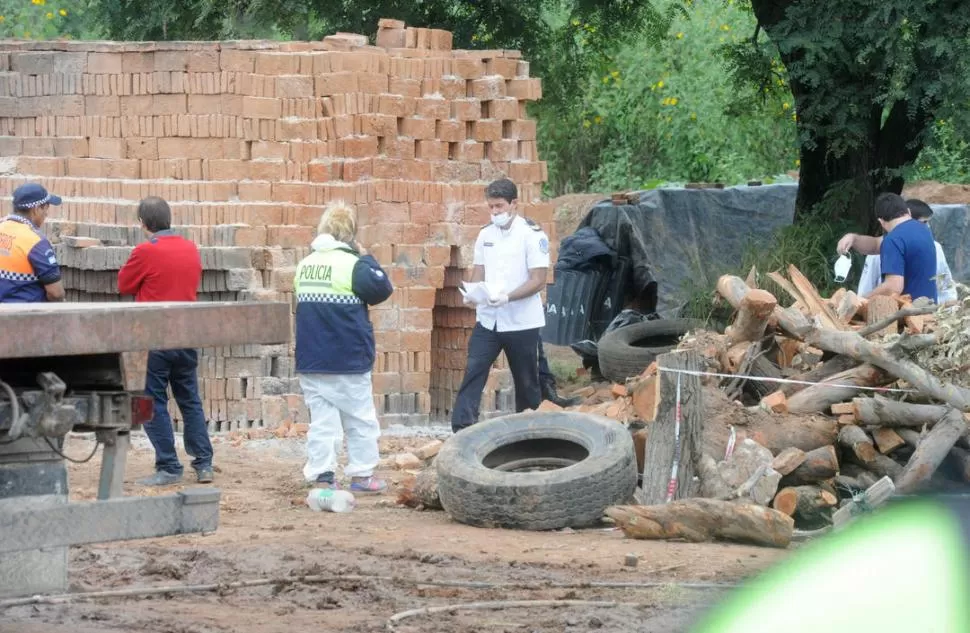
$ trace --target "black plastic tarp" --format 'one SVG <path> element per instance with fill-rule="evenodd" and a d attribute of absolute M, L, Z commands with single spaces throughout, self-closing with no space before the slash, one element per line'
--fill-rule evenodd
<path fill-rule="evenodd" d="M 657 284 L 657 312 L 664 318 L 675 318 L 689 297 L 694 286 L 710 287 L 722 273 L 739 268 L 746 248 L 763 246 L 770 243 L 776 230 L 792 223 L 797 186 L 793 184 L 772 185 L 731 187 L 723 189 L 693 189 L 667 188 L 640 192 L 638 204 L 616 205 L 607 200 L 592 208 L 577 228 L 590 226 L 598 232 L 605 243 L 620 255 L 630 258 L 633 268 L 633 291 L 640 295 L 652 282 Z"/>
<path fill-rule="evenodd" d="M 967 205 L 947 204 L 943 205 L 931 204 L 934 214 L 930 221 L 930 226 L 936 240 L 941 244 L 953 277 L 956 281 L 966 284 L 970 277 L 970 209 Z"/>

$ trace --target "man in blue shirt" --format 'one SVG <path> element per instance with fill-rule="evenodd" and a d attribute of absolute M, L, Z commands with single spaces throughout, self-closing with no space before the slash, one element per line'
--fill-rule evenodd
<path fill-rule="evenodd" d="M 840 241 L 838 251 L 844 254 L 851 248 L 864 252 L 870 252 L 867 248 L 870 242 L 878 244 L 883 280 L 868 296 L 908 294 L 914 301 L 924 296 L 936 303 L 938 299 L 935 277 L 937 273 L 937 256 L 935 243 L 931 232 L 927 225 L 913 219 L 906 203 L 898 194 L 884 193 L 878 196 L 875 203 L 875 213 L 885 235 L 879 244 L 879 238 L 849 234 Z"/>

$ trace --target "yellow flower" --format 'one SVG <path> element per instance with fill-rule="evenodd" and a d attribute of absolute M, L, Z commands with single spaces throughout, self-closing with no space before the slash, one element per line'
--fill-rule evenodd
<path fill-rule="evenodd" d="M 608 75 L 602 78 L 602 82 L 603 84 L 607 84 L 609 82 L 610 78 Z"/>
<path fill-rule="evenodd" d="M 695 121 L 696 121 L 697 118 L 696 113 L 692 112 L 690 114 L 690 120 Z"/>
<path fill-rule="evenodd" d="M 670 105 L 675 106 L 678 104 L 678 98 L 674 97 L 672 97 L 670 101 Z"/>
<path fill-rule="evenodd" d="M 797 114 L 795 113 L 792 114 L 792 119 L 793 121 L 797 121 Z"/>
<path fill-rule="evenodd" d="M 583 126 L 584 128 L 588 128 L 591 126 L 591 122 L 587 119 L 584 119 L 583 122 Z"/>
<path fill-rule="evenodd" d="M 796 159 L 794 162 L 794 163 L 796 167 L 800 167 L 800 159 Z"/>
<path fill-rule="evenodd" d="M 5 17 L 1 15 L 0 16 L 0 23 L 3 23 L 5 21 Z"/>
<path fill-rule="evenodd" d="M 615 70 L 611 72 L 611 75 L 614 79 L 619 78 L 620 74 L 620 72 Z"/>
<path fill-rule="evenodd" d="M 664 86 L 664 82 L 661 80 L 656 83 L 657 88 L 662 89 Z"/>
<path fill-rule="evenodd" d="M 678 32 L 676 35 L 676 39 L 678 39 L 679 40 L 684 38 L 684 33 L 682 32 Z"/>
<path fill-rule="evenodd" d="M 602 118 L 600 115 L 598 115 L 594 117 L 594 122 L 597 124 L 601 124 L 603 119 Z"/>
<path fill-rule="evenodd" d="M 790 105 L 788 102 L 784 102 L 782 105 L 782 109 L 786 111 L 790 109 Z"/>
<path fill-rule="evenodd" d="M 723 31 L 730 31 L 731 27 L 730 26 L 726 24 L 722 24 L 719 28 Z"/>
<path fill-rule="evenodd" d="M 579 19 L 574 18 L 571 23 L 572 23 L 573 26 L 579 26 L 581 22 L 580 21 Z"/>
<path fill-rule="evenodd" d="M 41 6 L 45 5 L 46 0 L 32 0 L 32 3 L 36 5 L 41 5 Z"/>
<path fill-rule="evenodd" d="M 52 20 L 54 16 L 53 12 L 47 12 L 46 15 L 46 19 L 51 20 Z"/>
<path fill-rule="evenodd" d="M 68 13 L 67 10 L 63 9 L 60 9 L 59 11 L 59 15 L 63 17 L 66 17 Z"/>

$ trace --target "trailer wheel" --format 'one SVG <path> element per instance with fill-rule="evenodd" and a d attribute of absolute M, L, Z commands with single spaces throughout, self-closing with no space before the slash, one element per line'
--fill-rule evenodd
<path fill-rule="evenodd" d="M 680 338 L 690 330 L 700 328 L 703 324 L 699 321 L 688 319 L 671 319 L 646 321 L 619 328 L 603 336 L 597 344 L 600 371 L 611 382 L 622 383 L 628 378 L 637 376 L 653 362 L 658 355 L 668 352 L 675 348 Z"/>
<path fill-rule="evenodd" d="M 530 411 L 481 422 L 459 432 L 447 440 L 436 459 L 439 494 L 442 506 L 454 520 L 475 526 L 543 530 L 584 527 L 597 524 L 608 506 L 628 502 L 637 485 L 636 458 L 631 434 L 616 422 L 602 417 L 570 412 L 538 412 Z"/>

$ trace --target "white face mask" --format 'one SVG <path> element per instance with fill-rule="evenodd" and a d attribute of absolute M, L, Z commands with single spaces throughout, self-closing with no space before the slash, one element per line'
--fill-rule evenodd
<path fill-rule="evenodd" d="M 491 220 L 494 225 L 500 228 L 504 228 L 509 222 L 511 218 L 510 214 L 507 212 L 503 212 L 499 214 L 495 214 L 491 216 Z"/>

